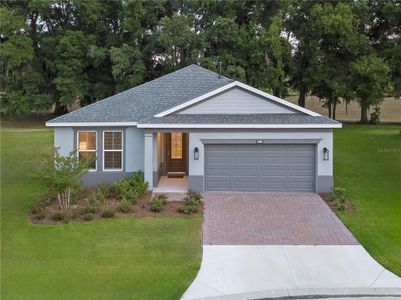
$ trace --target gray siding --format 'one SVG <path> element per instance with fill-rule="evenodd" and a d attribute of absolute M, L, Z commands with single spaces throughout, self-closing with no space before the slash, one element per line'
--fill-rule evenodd
<path fill-rule="evenodd" d="M 299 144 L 295 145 L 265 144 L 267 145 L 242 144 L 210 145 L 205 146 L 205 189 L 209 191 L 226 191 L 230 190 L 239 191 L 315 191 L 315 145 L 305 145 Z"/>
<path fill-rule="evenodd" d="M 74 137 L 75 139 L 74 131 L 72 128 L 68 127 L 57 127 L 55 128 L 54 129 L 54 146 L 59 149 L 59 154 L 63 156 L 67 156 L 73 149 L 74 151 L 75 144 Z"/>
<path fill-rule="evenodd" d="M 60 147 L 60 154 L 64 155 L 68 155 L 69 152 L 77 149 L 77 131 L 97 131 L 97 171 L 90 171 L 82 177 L 82 181 L 85 186 L 95 186 L 102 183 L 111 183 L 130 175 L 133 171 L 144 170 L 144 129 L 139 129 L 135 127 L 121 128 L 114 128 L 106 127 L 102 128 L 98 127 L 78 127 L 74 128 L 68 127 L 58 127 L 54 129 L 54 141 L 55 147 Z M 103 130 L 123 130 L 123 171 L 103 171 Z"/>
<path fill-rule="evenodd" d="M 234 88 L 208 99 L 207 100 L 183 110 L 178 114 L 260 114 L 264 113 L 279 114 L 291 114 L 296 113 L 294 110 L 277 103 L 272 100 L 270 101 L 257 95 L 239 88 Z"/>

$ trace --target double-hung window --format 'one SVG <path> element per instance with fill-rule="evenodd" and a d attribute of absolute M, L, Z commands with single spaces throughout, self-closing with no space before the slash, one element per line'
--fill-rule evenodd
<path fill-rule="evenodd" d="M 103 131 L 103 169 L 110 171 L 122 171 L 123 167 L 123 131 Z"/>
<path fill-rule="evenodd" d="M 91 159 L 92 159 L 91 163 L 89 166 L 89 170 L 96 170 L 97 166 L 96 160 L 97 144 L 97 132 L 95 131 L 78 131 L 77 134 L 77 144 L 78 158 L 79 160 L 84 158 Z"/>

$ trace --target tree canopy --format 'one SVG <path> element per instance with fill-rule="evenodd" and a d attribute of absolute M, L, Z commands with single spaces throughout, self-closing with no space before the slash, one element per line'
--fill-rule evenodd
<path fill-rule="evenodd" d="M 397 0 L 324 1 L 320 0 L 151 0 L 147 1 L 133 0 L 110 1 L 96 0 L 23 0 L 19 1 L 2 1 L 0 5 L 0 94 L 2 111 L 14 116 L 25 115 L 33 111 L 53 109 L 55 114 L 65 114 L 72 105 L 84 106 L 192 63 L 196 63 L 213 70 L 217 70 L 218 62 L 222 63 L 223 74 L 284 98 L 291 90 L 299 92 L 298 105 L 305 106 L 306 95 L 311 94 L 321 98 L 331 117 L 335 118 L 336 105 L 342 101 L 357 101 L 361 108 L 361 121 L 366 122 L 369 108 L 379 105 L 385 93 L 396 96 L 401 96 L 401 3 Z"/>

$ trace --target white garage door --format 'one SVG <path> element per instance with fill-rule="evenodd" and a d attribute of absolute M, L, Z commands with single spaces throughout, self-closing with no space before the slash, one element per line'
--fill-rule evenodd
<path fill-rule="evenodd" d="M 283 145 L 275 144 L 207 144 L 205 147 L 205 191 L 315 191 L 315 145 L 307 144 L 287 144 Z"/>

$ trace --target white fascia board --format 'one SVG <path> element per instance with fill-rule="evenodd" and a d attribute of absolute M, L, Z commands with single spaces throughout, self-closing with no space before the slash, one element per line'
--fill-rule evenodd
<path fill-rule="evenodd" d="M 279 103 L 283 105 L 294 109 L 309 115 L 314 116 L 321 116 L 321 115 L 317 113 L 302 107 L 301 107 L 286 100 L 284 100 L 268 93 L 267 93 L 255 88 L 243 83 L 236 81 L 237 86 L 252 92 L 261 96 L 269 99 Z"/>
<path fill-rule="evenodd" d="M 205 99 L 215 95 L 236 86 L 244 89 L 254 93 L 270 100 L 274 101 L 283 105 L 304 113 L 313 116 L 321 116 L 320 114 L 294 104 L 288 101 L 284 100 L 255 88 L 240 82 L 235 81 L 231 83 L 191 100 L 153 116 L 156 117 L 163 117 L 197 103 Z"/>
<path fill-rule="evenodd" d="M 138 124 L 137 127 L 140 128 L 150 128 L 148 129 L 157 128 L 186 128 L 184 129 L 193 128 L 216 129 L 231 129 L 229 128 L 238 129 L 296 129 L 300 129 L 317 128 L 321 129 L 342 128 L 342 123 L 336 124 Z"/>
<path fill-rule="evenodd" d="M 46 127 L 106 127 L 104 126 L 111 127 L 132 126 L 137 126 L 137 122 L 68 122 L 58 123 L 46 122 Z"/>

